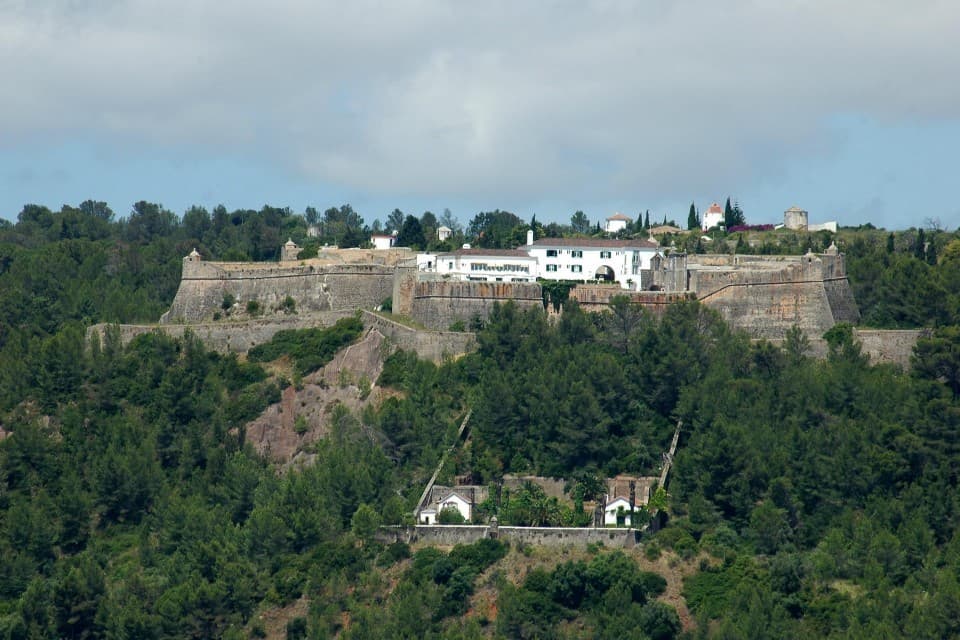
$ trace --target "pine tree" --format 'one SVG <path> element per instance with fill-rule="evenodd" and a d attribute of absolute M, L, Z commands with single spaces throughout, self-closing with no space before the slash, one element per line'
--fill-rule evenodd
<path fill-rule="evenodd" d="M 646 210 L 644 224 L 644 229 L 649 230 L 650 226 L 649 210 Z"/>

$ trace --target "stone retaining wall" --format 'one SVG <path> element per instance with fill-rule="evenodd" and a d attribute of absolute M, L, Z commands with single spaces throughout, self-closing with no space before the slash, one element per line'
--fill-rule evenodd
<path fill-rule="evenodd" d="M 529 283 L 500 283 L 453 281 L 418 281 L 413 286 L 411 313 L 412 318 L 428 328 L 443 330 L 458 322 L 468 326 L 473 318 L 478 317 L 485 319 L 489 316 L 494 304 L 514 300 L 521 309 L 542 306 L 542 291 L 539 284 Z"/>
<path fill-rule="evenodd" d="M 636 529 L 622 528 L 580 528 L 500 526 L 497 531 L 497 538 L 505 542 L 557 547 L 567 546 L 584 547 L 590 544 L 601 544 L 608 548 L 630 548 L 636 545 L 640 538 L 640 531 Z M 451 546 L 458 544 L 470 544 L 491 536 L 491 528 L 483 525 L 415 525 L 411 526 L 381 527 L 376 538 L 385 543 L 398 542 Z"/>
<path fill-rule="evenodd" d="M 244 353 L 257 345 L 269 341 L 277 331 L 289 329 L 300 329 L 332 326 L 337 320 L 352 315 L 353 311 L 326 311 L 248 320 L 240 322 L 219 321 L 187 324 L 117 325 L 122 344 L 127 344 L 136 336 L 155 331 L 159 331 L 171 336 L 180 337 L 188 330 L 200 338 L 209 349 L 221 352 L 235 352 Z M 475 334 L 469 333 L 418 330 L 396 323 L 370 312 L 362 312 L 361 319 L 367 329 L 375 328 L 397 347 L 417 353 L 418 357 L 440 363 L 444 358 L 456 357 L 472 351 L 475 346 Z M 102 339 L 109 324 L 98 324 L 88 328 L 87 333 L 88 338 L 95 333 Z"/>
<path fill-rule="evenodd" d="M 392 295 L 394 271 L 392 266 L 369 264 L 327 265 L 299 264 L 236 265 L 227 263 L 191 262 L 185 261 L 182 279 L 170 309 L 162 316 L 161 323 L 187 322 L 192 323 L 210 320 L 220 309 L 228 293 L 242 309 L 250 301 L 258 302 L 262 311 L 269 312 L 281 306 L 287 297 L 292 298 L 298 311 L 305 312 L 353 310 L 375 308 Z"/>

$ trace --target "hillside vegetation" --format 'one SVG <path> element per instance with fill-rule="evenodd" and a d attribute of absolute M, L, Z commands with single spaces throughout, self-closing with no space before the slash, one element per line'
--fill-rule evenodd
<path fill-rule="evenodd" d="M 806 357 L 804 336 L 794 331 L 781 348 L 733 333 L 714 313 L 694 303 L 675 304 L 659 321 L 619 302 L 606 314 L 585 314 L 571 304 L 554 324 L 541 311 L 499 306 L 478 335 L 478 352 L 438 366 L 401 351 L 388 358 L 377 384 L 394 389 L 384 403 L 357 414 L 335 407 L 330 436 L 312 446 L 316 464 L 280 474 L 244 444 L 244 426 L 279 397 L 285 382 L 257 363 L 211 353 L 189 333 L 182 341 L 151 333 L 122 347 L 115 332 L 88 344 L 82 328 L 93 321 L 155 320 L 174 294 L 180 258 L 195 240 L 184 221 L 157 226 L 139 217 L 119 223 L 82 209 L 30 216 L 0 231 L 0 487 L 0 638 L 248 638 L 276 632 L 268 622 L 287 610 L 280 632 L 286 637 L 515 638 L 678 637 L 678 613 L 657 599 L 665 585 L 628 555 L 606 550 L 509 573 L 503 546 L 492 542 L 441 551 L 380 544 L 372 538 L 378 524 L 403 522 L 467 408 L 473 408 L 472 436 L 446 470 L 485 484 L 508 472 L 561 476 L 589 488 L 599 475 L 654 473 L 678 419 L 684 424 L 667 502 L 668 526 L 645 542 L 645 556 L 679 558 L 700 568 L 684 582 L 683 593 L 696 626 L 690 637 L 950 637 L 960 633 L 960 507 L 957 490 L 960 438 L 960 334 L 957 317 L 959 240 L 949 233 L 934 234 L 934 261 L 911 250 L 908 233 L 895 236 L 892 250 L 877 231 L 845 236 L 851 277 L 869 271 L 875 278 L 875 297 L 860 301 L 863 314 L 886 326 L 931 326 L 933 331 L 919 342 L 912 372 L 867 363 L 847 326 L 829 331 L 830 354 L 823 362 Z M 315 334 L 289 334 L 264 359 L 323 353 Z M 504 509 L 502 522 L 528 517 L 531 508 L 547 522 L 564 523 L 579 512 L 555 510 L 532 494 L 526 509 Z"/>

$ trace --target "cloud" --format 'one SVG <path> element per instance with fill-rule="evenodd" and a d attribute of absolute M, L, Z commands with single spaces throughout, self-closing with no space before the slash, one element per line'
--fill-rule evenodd
<path fill-rule="evenodd" d="M 154 145 L 255 155 L 328 184 L 376 193 L 524 200 L 626 196 L 669 199 L 680 193 L 726 191 L 749 178 L 776 176 L 790 156 L 829 157 L 840 143 L 827 123 L 836 114 L 855 114 L 892 123 L 950 120 L 960 117 L 960 58 L 952 51 L 960 5 L 946 1 L 913 2 L 685 1 L 666 3 L 552 1 L 464 3 L 417 0 L 366 2 L 143 0 L 100 2 L 0 2 L 0 74 L 8 90 L 0 104 L 0 145 L 53 137 L 94 137 L 133 148 Z"/>

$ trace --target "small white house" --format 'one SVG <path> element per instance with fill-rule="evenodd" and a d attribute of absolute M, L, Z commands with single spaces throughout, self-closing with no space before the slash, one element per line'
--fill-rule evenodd
<path fill-rule="evenodd" d="M 724 210 L 719 203 L 713 202 L 702 217 L 701 226 L 703 231 L 708 231 L 709 229 L 723 225 L 725 221 L 724 216 Z"/>
<path fill-rule="evenodd" d="M 632 223 L 632 218 L 621 213 L 617 212 L 606 219 L 605 231 L 608 233 L 616 233 L 625 229 L 628 225 Z"/>
<path fill-rule="evenodd" d="M 604 526 L 631 526 L 631 506 L 628 499 L 621 496 L 607 502 L 604 508 Z"/>
<path fill-rule="evenodd" d="M 438 240 L 442 242 L 448 239 L 452 236 L 452 229 L 446 226 L 439 226 L 437 232 Z"/>
<path fill-rule="evenodd" d="M 396 245 L 397 235 L 395 234 L 372 234 L 370 238 L 371 243 L 375 249 L 389 249 Z"/>
<path fill-rule="evenodd" d="M 418 520 L 420 524 L 432 525 L 439 524 L 440 513 L 446 510 L 456 510 L 465 521 L 469 522 L 472 516 L 472 506 L 471 502 L 456 492 L 450 492 L 437 502 L 430 505 L 419 512 Z"/>

